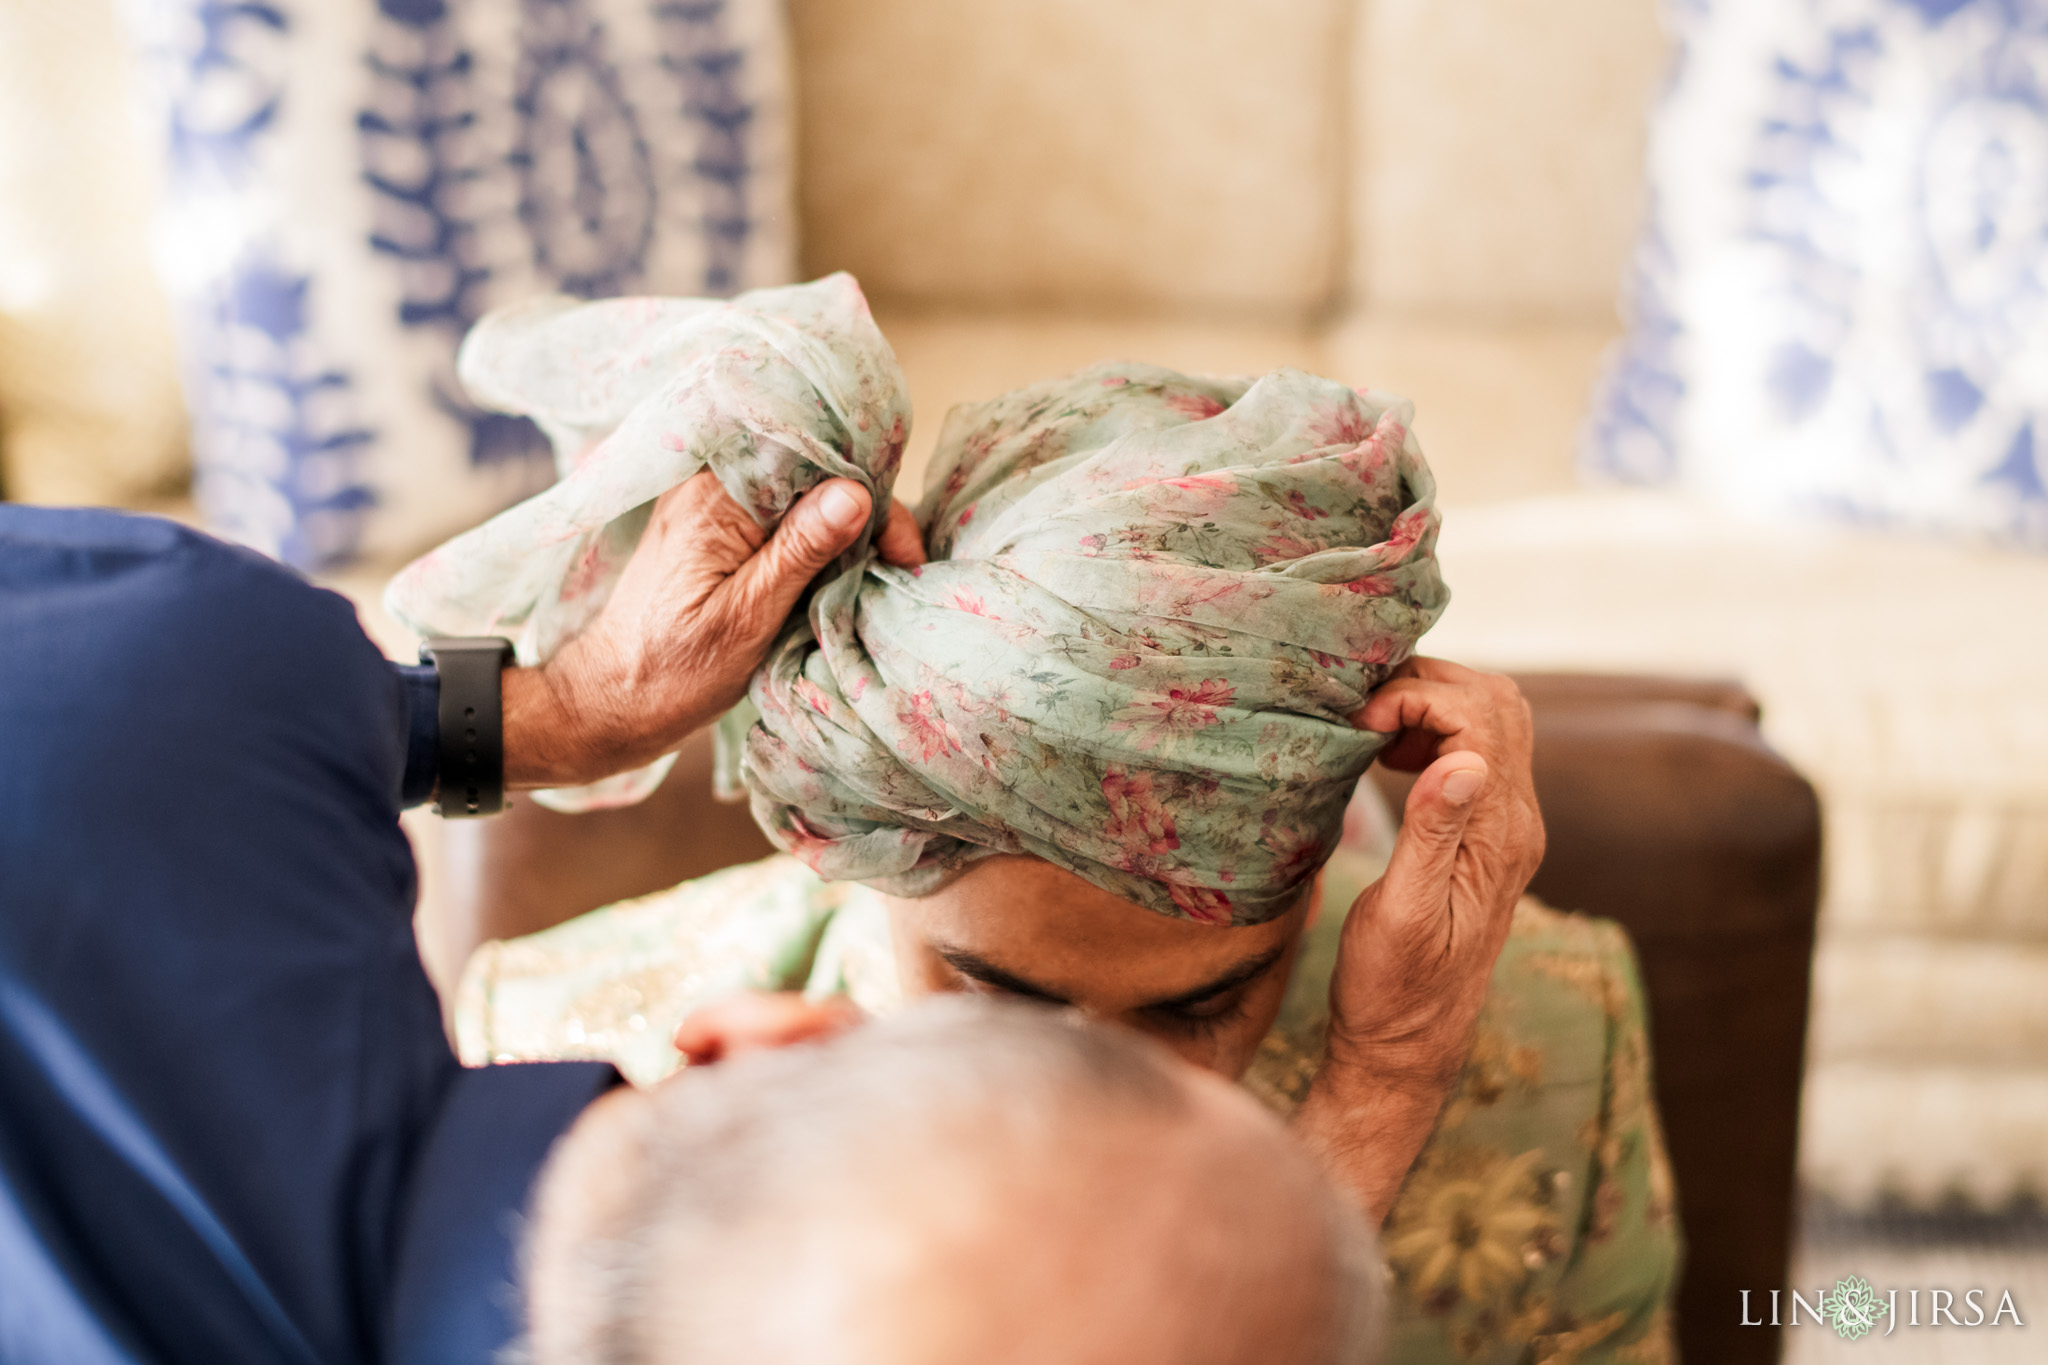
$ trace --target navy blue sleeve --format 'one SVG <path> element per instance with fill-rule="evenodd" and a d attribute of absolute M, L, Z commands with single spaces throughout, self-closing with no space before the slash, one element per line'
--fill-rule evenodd
<path fill-rule="evenodd" d="M 400 685 L 400 694 L 406 717 L 406 747 L 400 787 L 400 805 L 409 808 L 425 802 L 433 793 L 438 773 L 439 719 L 439 672 L 431 665 L 404 665 L 395 663 L 390 666 Z"/>
<path fill-rule="evenodd" d="M 451 1054 L 411 936 L 414 866 L 396 819 L 412 729 L 405 684 L 361 633 L 349 604 L 264 559 L 154 519 L 0 505 L 0 1363 L 486 1361 L 513 1330 L 512 1227 L 549 1144 L 615 1074 L 590 1064 L 462 1070 Z"/>

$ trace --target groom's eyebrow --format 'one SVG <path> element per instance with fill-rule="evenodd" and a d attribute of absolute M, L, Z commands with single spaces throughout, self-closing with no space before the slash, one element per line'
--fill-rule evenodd
<path fill-rule="evenodd" d="M 1244 986 L 1266 974 L 1284 956 L 1284 945 L 1275 947 L 1232 968 L 1209 982 L 1171 997 L 1146 1003 L 1139 1008 L 1151 1011 L 1169 1011 L 1197 1006 Z"/>
<path fill-rule="evenodd" d="M 970 950 L 943 944 L 932 944 L 933 951 L 959 974 L 988 986 L 1028 998 L 1059 1005 L 1072 1004 L 1068 998 L 1051 989 L 1025 979 L 988 961 Z M 1270 970 L 1284 954 L 1284 947 L 1277 946 L 1232 967 L 1210 981 L 1173 996 L 1137 1006 L 1145 1010 L 1170 1010 L 1197 1006 L 1254 981 Z"/>
<path fill-rule="evenodd" d="M 939 957 L 960 974 L 988 986 L 1021 996 L 1053 1004 L 1068 1005 L 1072 1002 L 1066 997 L 1015 975 L 995 965 L 972 951 L 943 944 L 933 944 L 933 949 Z"/>

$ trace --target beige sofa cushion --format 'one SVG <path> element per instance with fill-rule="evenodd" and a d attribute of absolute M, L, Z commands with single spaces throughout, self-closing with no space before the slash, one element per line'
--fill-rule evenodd
<path fill-rule="evenodd" d="M 2048 1009 L 2041 1008 L 2042 990 L 2048 979 L 2048 933 L 2031 942 L 1975 940 L 1961 937 L 1874 935 L 1833 938 L 1816 968 L 1810 1051 L 1815 1064 L 1896 1064 L 1929 1067 L 1991 1068 L 2039 1064 L 2048 1059 Z"/>
<path fill-rule="evenodd" d="M 1609 320 L 1640 215 L 1646 113 L 1666 59 L 1667 42 L 1653 0 L 1500 0 L 1451 4 L 1436 0 L 1371 0 L 1361 5 L 1351 83 L 1356 122 L 1353 156 L 1353 290 L 1373 309 L 1507 317 L 1535 315 Z"/>
<path fill-rule="evenodd" d="M 2016 1067 L 1928 1066 L 1864 1063 L 1812 1067 L 1802 1105 L 1800 1174 L 1807 1185 L 1851 1206 L 1868 1206 L 1884 1198 L 1901 1199 L 1918 1208 L 1940 1208 L 1955 1199 L 1985 1211 L 2005 1208 L 2014 1198 L 2038 1194 L 2048 1176 L 2048 1068 L 2038 1062 Z"/>
<path fill-rule="evenodd" d="M 1802 1155 L 1803 1178 L 1834 1196 L 1858 1203 L 1886 1190 L 1928 1203 L 1954 1191 L 1991 1206 L 2022 1190 L 2048 1188 L 2048 1033 L 2035 1018 L 2048 987 L 2048 634 L 2037 627 L 2048 604 L 2048 557 L 1966 548 L 1924 539 L 1773 526 L 1701 509 L 1672 495 L 1634 492 L 1555 497 L 1447 512 L 1440 553 L 1454 599 L 1427 646 L 1450 657 L 1505 666 L 1738 676 L 1763 702 L 1765 733 L 1819 788 L 1825 815 L 1825 886 Z"/>
<path fill-rule="evenodd" d="M 1454 599 L 1428 644 L 1448 656 L 1519 668 L 1581 668 L 1740 677 L 1763 702 L 1765 734 L 1820 787 L 1828 819 L 1826 930 L 2048 938 L 2048 634 L 2035 627 L 2048 600 L 2048 557 L 1961 547 L 1923 539 L 1750 523 L 1661 493 L 1585 493 L 1447 512 L 1440 551 Z"/>
<path fill-rule="evenodd" d="M 169 310 L 149 260 L 146 225 L 152 204 L 119 36 L 109 0 L 34 0 L 0 4 L 0 483 L 14 500 L 65 503 L 120 503 L 160 491 L 184 476 L 185 429 Z"/>
<path fill-rule="evenodd" d="M 1307 314 L 1333 293 L 1339 260 L 1342 34 L 1349 6 L 1342 0 L 1249 4 L 1228 0 L 980 0 L 793 0 L 791 15 L 800 99 L 802 237 L 807 274 L 842 267 L 856 272 L 872 297 L 951 305 L 1080 304 L 1091 309 L 1136 305 Z"/>
<path fill-rule="evenodd" d="M 1576 453 L 1588 395 L 1605 349 L 1620 329 L 1612 320 L 1493 323 L 1372 312 L 1348 317 L 1324 335 L 1320 349 L 1322 371 L 1353 385 L 1387 390 L 1411 399 L 1416 405 L 1416 429 L 1447 503 L 1467 505 L 1568 490 L 1575 485 Z"/>
<path fill-rule="evenodd" d="M 1463 505 L 1571 489 L 1577 435 L 1590 385 L 1604 348 L 1617 330 L 1613 323 L 1537 322 L 1503 326 L 1362 315 L 1328 328 L 1196 319 L 1117 320 L 1064 314 L 917 311 L 884 305 L 876 313 L 907 374 L 916 418 L 898 493 L 914 499 L 929 452 L 947 410 L 1104 359 L 1137 359 L 1195 372 L 1259 374 L 1287 364 L 1409 398 L 1417 404 L 1416 428 L 1445 498 Z"/>
<path fill-rule="evenodd" d="M 1124 321 L 1063 315 L 967 313 L 928 314 L 880 305 L 875 316 L 905 372 L 915 418 L 896 492 L 907 501 L 915 502 L 932 449 L 947 411 L 957 403 L 978 401 L 1106 359 L 1140 360 L 1196 373 L 1261 373 L 1286 365 L 1314 370 L 1319 359 L 1316 336 L 1307 329 L 1282 325 L 1236 325 L 1212 321 Z"/>

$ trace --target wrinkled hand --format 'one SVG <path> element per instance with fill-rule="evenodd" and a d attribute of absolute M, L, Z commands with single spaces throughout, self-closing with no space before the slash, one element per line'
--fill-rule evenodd
<path fill-rule="evenodd" d="M 1528 708 L 1512 680 L 1435 659 L 1413 659 L 1353 718 L 1366 729 L 1399 732 L 1381 760 L 1398 771 L 1422 771 L 1406 801 L 1403 823 L 1386 874 L 1361 895 L 1345 925 L 1332 998 L 1331 1059 L 1341 1065 L 1368 1066 L 1380 1077 L 1411 1076 L 1420 1084 L 1448 1083 L 1459 1070 L 1515 905 L 1541 862 L 1546 840 L 1531 778 L 1532 727 Z"/>
<path fill-rule="evenodd" d="M 709 471 L 702 471 L 658 499 L 641 540 L 598 617 L 542 667 L 509 669 L 503 677 L 507 785 L 517 788 L 588 783 L 654 760 L 734 704 L 808 584 L 857 538 L 872 508 L 869 492 L 851 479 L 832 479 L 801 496 L 770 536 L 730 497 Z M 908 510 L 896 502 L 876 546 L 884 559 L 906 566 L 923 563 L 922 546 Z"/>
<path fill-rule="evenodd" d="M 1546 840 L 1531 778 L 1532 728 L 1528 708 L 1511 680 L 1435 659 L 1418 658 L 1403 666 L 1352 719 L 1363 728 L 1397 734 L 1381 758 L 1392 769 L 1422 772 L 1406 800 L 1403 823 L 1386 874 L 1360 896 L 1344 926 L 1333 983 L 1326 1062 L 1297 1116 L 1297 1128 L 1377 1214 L 1383 1215 L 1468 1055 L 1475 1025 L 1516 904 L 1542 860 Z"/>

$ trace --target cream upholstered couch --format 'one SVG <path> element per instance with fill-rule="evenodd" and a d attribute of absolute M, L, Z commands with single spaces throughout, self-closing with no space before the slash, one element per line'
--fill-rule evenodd
<path fill-rule="evenodd" d="M 861 277 L 906 368 L 919 414 L 905 487 L 911 492 L 946 406 L 1112 355 L 1238 373 L 1291 363 L 1412 396 L 1448 514 L 1442 552 L 1456 598 L 1430 648 L 1479 664 L 1735 675 L 1762 698 L 1769 737 L 1816 781 L 1826 803 L 1828 870 L 1805 1127 L 1805 1176 L 1838 1197 L 2048 1194 L 2048 910 L 2048 559 L 1812 528 L 1749 525 L 1661 494 L 1578 490 L 1574 448 L 1603 350 L 1618 333 L 1617 292 L 1638 215 L 1644 123 L 1666 53 L 1652 0 L 1115 0 L 790 0 L 801 132 L 801 233 L 807 273 L 846 267 Z M 16 488 L 54 487 L 50 451 L 11 450 Z M 162 355 L 144 338 L 128 362 L 160 375 Z M 0 394 L 17 422 L 47 396 Z"/>

